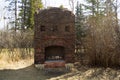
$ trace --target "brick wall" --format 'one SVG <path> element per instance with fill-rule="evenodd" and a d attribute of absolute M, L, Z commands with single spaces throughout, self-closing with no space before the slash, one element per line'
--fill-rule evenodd
<path fill-rule="evenodd" d="M 55 46 L 59 46 L 64 47 L 65 50 L 64 55 L 64 59 L 66 63 L 74 62 L 74 58 L 73 54 L 74 56 L 75 38 L 75 18 L 74 14 L 70 11 L 66 10 L 68 9 L 52 8 L 48 8 L 50 9 L 46 9 L 38 11 L 35 15 L 35 35 L 34 40 L 35 56 L 35 64 L 43 64 L 45 60 L 45 49 L 46 47 Z"/>

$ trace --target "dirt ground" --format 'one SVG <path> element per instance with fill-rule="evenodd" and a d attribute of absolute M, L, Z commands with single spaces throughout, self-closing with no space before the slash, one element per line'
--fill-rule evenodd
<path fill-rule="evenodd" d="M 16 62 L 11 62 L 7 63 L 3 62 L 0 61 L 0 80 L 120 80 L 120 71 L 119 69 L 103 68 L 90 68 L 81 66 L 79 69 L 80 70 L 73 69 L 73 71 L 68 73 L 62 72 L 52 72 L 46 73 L 43 71 L 36 69 L 33 64 L 33 59 L 31 60 L 23 60 Z"/>
<path fill-rule="evenodd" d="M 65 72 L 55 72 L 47 73 L 44 71 L 42 71 L 34 67 L 33 63 L 33 59 L 31 60 L 22 60 L 18 62 L 13 62 L 15 63 L 11 62 L 7 63 L 5 62 L 1 62 L 0 60 L 0 80 L 48 80 L 54 77 L 55 77 L 65 74 Z"/>

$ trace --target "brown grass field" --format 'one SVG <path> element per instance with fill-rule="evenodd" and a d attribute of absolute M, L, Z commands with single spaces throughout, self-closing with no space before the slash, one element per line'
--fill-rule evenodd
<path fill-rule="evenodd" d="M 33 63 L 34 61 L 33 55 L 32 53 L 32 57 L 27 57 L 23 59 L 19 56 L 21 55 L 19 54 L 13 56 L 11 53 L 11 55 L 4 51 L 4 53 L 1 53 L 0 56 L 0 80 L 120 80 L 120 69 L 104 68 L 93 68 L 82 66 L 82 65 L 76 68 L 73 68 L 71 72 L 51 72 L 45 73 L 45 71 L 42 71 L 35 68 Z"/>

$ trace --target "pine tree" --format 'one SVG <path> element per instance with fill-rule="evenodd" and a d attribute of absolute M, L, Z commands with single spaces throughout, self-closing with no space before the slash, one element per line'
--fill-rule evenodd
<path fill-rule="evenodd" d="M 95 16 L 99 14 L 104 14 L 104 8 L 105 8 L 104 4 L 105 0 L 86 0 L 87 4 L 88 5 L 84 5 L 86 9 L 86 11 L 90 11 L 90 14 L 93 16 Z"/>
<path fill-rule="evenodd" d="M 76 16 L 75 20 L 76 24 L 75 23 L 76 27 L 76 31 L 77 39 L 80 40 L 82 36 L 83 38 L 84 35 L 84 30 L 83 32 L 84 24 L 84 18 L 83 11 L 82 4 L 79 4 L 79 2 L 77 2 L 76 11 Z"/>
<path fill-rule="evenodd" d="M 5 6 L 5 8 L 8 12 L 6 13 L 11 14 L 6 16 L 9 18 L 5 18 L 10 20 L 10 22 L 8 22 L 12 25 L 11 29 L 15 31 L 15 33 L 18 27 L 18 17 L 17 12 L 18 14 L 18 9 L 17 4 L 18 6 L 18 0 L 6 0 L 5 2 L 9 3 L 7 4 L 9 5 Z"/>
<path fill-rule="evenodd" d="M 41 0 L 30 0 L 30 11 L 28 19 L 28 27 L 26 28 L 31 29 L 33 29 L 34 25 L 34 17 L 35 11 L 36 11 L 43 7 Z"/>
<path fill-rule="evenodd" d="M 21 23 L 22 25 L 21 26 L 22 30 L 29 29 L 33 29 L 34 25 L 34 15 L 35 11 L 36 11 L 43 7 L 43 5 L 41 1 L 42 0 L 22 0 L 22 4 L 21 8 L 22 6 L 20 14 L 21 18 Z"/>

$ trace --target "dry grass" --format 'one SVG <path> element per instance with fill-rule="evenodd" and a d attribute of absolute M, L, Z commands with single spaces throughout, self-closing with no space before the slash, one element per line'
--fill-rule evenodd
<path fill-rule="evenodd" d="M 34 50 L 33 48 L 16 48 L 12 49 L 2 49 L 0 55 L 0 59 L 5 57 L 6 58 L 13 60 L 15 59 L 15 60 L 19 59 L 17 60 L 24 58 L 29 58 L 33 56 Z"/>
<path fill-rule="evenodd" d="M 117 70 L 109 68 L 95 68 L 81 67 L 80 70 L 78 70 L 68 73 L 65 74 L 57 77 L 53 77 L 53 78 L 47 80 L 120 80 L 120 70 Z"/>
<path fill-rule="evenodd" d="M 20 64 L 24 64 L 24 66 L 28 65 L 32 63 L 31 62 L 33 63 L 33 57 L 34 53 L 33 55 L 33 49 L 29 50 L 25 49 L 21 49 L 17 48 L 19 49 L 15 48 L 17 49 L 11 49 L 13 50 L 7 49 L 2 49 L 1 53 L 0 54 L 0 69 L 5 68 L 3 69 L 10 68 L 14 68 L 15 70 L 16 66 L 18 68 L 23 67 L 23 65 Z M 27 65 L 26 62 L 28 59 L 30 62 L 27 62 Z"/>
<path fill-rule="evenodd" d="M 51 72 L 44 74 L 44 72 L 40 70 L 38 70 L 32 65 L 34 61 L 33 57 L 32 54 L 33 56 L 32 52 L 31 55 L 32 57 L 28 56 L 23 58 L 21 57 L 21 53 L 18 53 L 13 56 L 13 54 L 8 53 L 8 51 L 4 49 L 3 51 L 4 52 L 0 54 L 0 80 L 120 80 L 120 70 L 116 70 L 111 68 L 92 68 L 81 66 L 77 67 L 77 69 L 75 68 L 72 69 L 72 72 L 66 73 L 61 73 L 57 72 L 51 73 Z M 18 50 L 17 48 L 16 51 Z"/>

